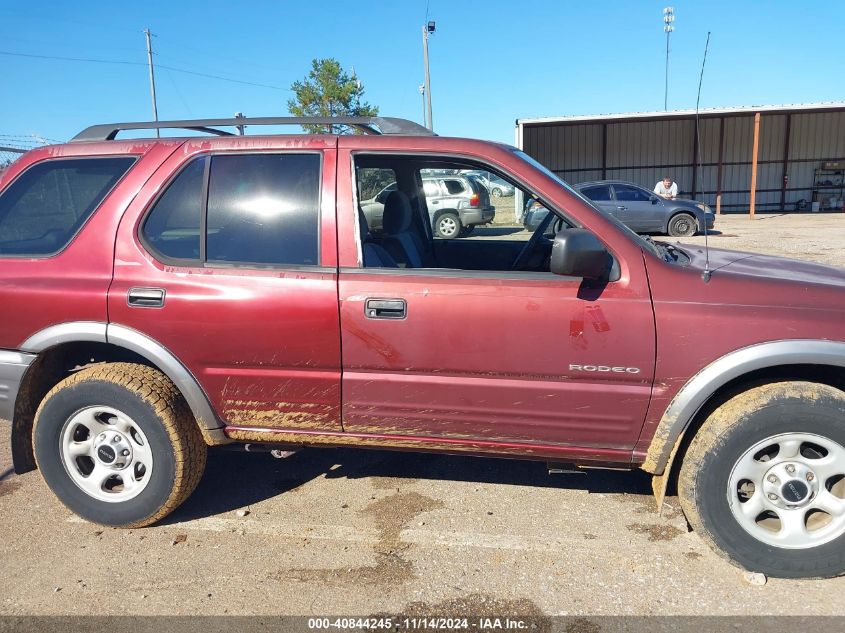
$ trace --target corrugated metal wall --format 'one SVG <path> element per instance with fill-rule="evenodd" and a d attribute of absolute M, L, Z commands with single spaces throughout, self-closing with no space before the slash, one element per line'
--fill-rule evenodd
<path fill-rule="evenodd" d="M 701 166 L 697 167 L 694 119 L 668 116 L 664 119 L 650 120 L 567 122 L 528 124 L 523 129 L 523 150 L 572 183 L 603 179 L 628 180 L 650 188 L 666 174 L 672 175 L 684 196 L 693 196 L 714 206 L 717 191 L 722 191 L 722 210 L 727 211 L 747 211 L 749 204 L 754 117 L 752 112 L 702 117 L 700 121 Z M 758 161 L 756 206 L 761 211 L 794 210 L 797 200 L 811 201 L 815 168 L 825 161 L 845 160 L 845 111 L 827 112 L 797 112 L 787 113 L 761 113 Z M 788 184 L 784 189 L 783 175 L 788 175 Z"/>

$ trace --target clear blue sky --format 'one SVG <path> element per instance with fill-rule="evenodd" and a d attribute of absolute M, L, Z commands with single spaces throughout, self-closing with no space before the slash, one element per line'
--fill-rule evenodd
<path fill-rule="evenodd" d="M 438 24 L 430 45 L 434 122 L 437 133 L 513 142 L 513 122 L 518 117 L 608 113 L 663 109 L 664 39 L 661 18 L 664 2 L 535 0 L 475 2 L 423 0 L 339 2 L 149 0 L 141 2 L 43 0 L 35 2 L 0 0 L 0 51 L 145 63 L 143 27 L 152 29 L 158 64 L 283 88 L 249 86 L 162 69 L 157 72 L 159 118 L 227 117 L 238 110 L 252 116 L 286 115 L 290 83 L 306 75 L 313 57 L 336 57 L 346 68 L 353 66 L 365 86 L 367 100 L 380 107 L 380 114 L 422 120 L 422 105 L 418 87 L 423 78 L 420 28 L 427 12 Z M 677 19 L 671 46 L 669 109 L 693 108 L 706 31 L 713 31 L 702 97 L 702 108 L 845 100 L 845 74 L 841 62 L 842 37 L 845 32 L 845 1 L 743 1 L 674 2 Z M 151 119 L 147 72 L 144 65 L 87 63 L 0 55 L 0 134 L 37 134 L 62 141 L 92 123 Z"/>

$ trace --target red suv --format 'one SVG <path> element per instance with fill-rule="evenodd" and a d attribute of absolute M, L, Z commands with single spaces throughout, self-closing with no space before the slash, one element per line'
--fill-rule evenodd
<path fill-rule="evenodd" d="M 11 419 L 15 472 L 38 468 L 59 499 L 81 517 L 110 526 L 144 526 L 161 519 L 188 497 L 203 474 L 207 446 L 239 442 L 278 448 L 344 446 L 502 456 L 590 467 L 639 468 L 652 473 L 659 506 L 670 478 L 677 477 L 678 495 L 689 523 L 724 556 L 744 567 L 784 577 L 834 576 L 845 570 L 845 272 L 821 265 L 766 256 L 659 243 L 637 236 L 532 159 L 509 145 L 434 136 L 414 123 L 390 118 L 228 119 L 94 126 L 65 144 L 30 151 L 0 178 L 0 418 Z M 484 170 L 514 185 L 522 210 L 538 202 L 551 212 L 530 235 L 519 225 L 480 229 L 466 238 L 446 240 L 433 236 L 422 177 L 433 170 Z M 235 135 L 224 129 L 303 123 L 353 126 L 367 135 Z M 398 184 L 385 201 L 382 231 L 370 231 L 359 205 L 391 181 Z M 114 140 L 123 129 L 188 128 L 204 137 Z"/>

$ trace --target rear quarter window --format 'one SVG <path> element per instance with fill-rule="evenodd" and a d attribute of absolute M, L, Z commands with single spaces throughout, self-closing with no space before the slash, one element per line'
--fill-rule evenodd
<path fill-rule="evenodd" d="M 76 158 L 48 160 L 33 165 L 16 178 L 0 195 L 0 256 L 49 256 L 57 253 L 66 247 L 134 162 L 136 157 Z"/>

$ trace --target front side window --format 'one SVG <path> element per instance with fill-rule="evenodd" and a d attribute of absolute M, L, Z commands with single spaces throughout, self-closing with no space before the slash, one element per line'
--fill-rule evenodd
<path fill-rule="evenodd" d="M 0 255 L 25 256 L 43 256 L 55 254 L 65 248 L 135 161 L 135 157 L 122 156 L 105 158 L 76 158 L 49 160 L 33 165 L 17 178 L 0 196 Z"/>
<path fill-rule="evenodd" d="M 651 198 L 651 195 L 640 189 L 632 186 L 616 184 L 614 187 L 617 201 L 626 201 L 649 202 Z"/>
<path fill-rule="evenodd" d="M 219 155 L 195 159 L 180 173 L 157 201 L 146 219 L 142 230 L 145 242 L 164 259 L 174 259 L 188 265 L 216 265 L 237 264 L 267 266 L 318 266 L 320 158 L 317 154 L 257 154 L 253 155 Z M 207 191 L 207 206 L 202 205 Z M 205 215 L 205 233 L 201 232 Z"/>
<path fill-rule="evenodd" d="M 553 233 L 565 225 L 565 221 L 536 199 L 532 193 L 501 177 L 494 195 L 491 179 L 484 180 L 478 174 L 491 172 L 472 162 L 437 156 L 363 156 L 356 157 L 356 170 L 386 169 L 395 177 L 397 195 L 382 203 L 363 198 L 364 192 L 360 193 L 358 203 L 369 223 L 369 231 L 361 231 L 363 266 L 375 268 L 414 268 L 518 273 L 523 272 L 548 273 Z M 373 217 L 383 218 L 383 230 L 373 230 Z"/>

